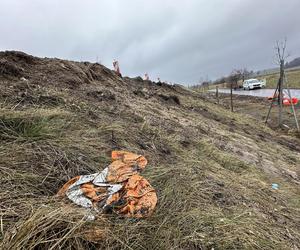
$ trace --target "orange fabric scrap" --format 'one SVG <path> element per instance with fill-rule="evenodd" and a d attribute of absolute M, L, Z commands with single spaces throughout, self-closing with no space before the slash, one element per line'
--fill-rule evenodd
<path fill-rule="evenodd" d="M 99 208 L 107 211 L 112 210 L 126 217 L 130 217 L 139 218 L 146 217 L 152 214 L 155 208 L 157 201 L 157 196 L 155 190 L 145 178 L 139 175 L 139 172 L 143 170 L 147 164 L 146 157 L 125 151 L 112 151 L 112 163 L 106 168 L 102 172 L 90 175 L 82 176 L 77 176 L 68 181 L 58 192 L 58 196 L 66 196 L 75 203 L 84 207 L 89 207 L 98 210 Z"/>

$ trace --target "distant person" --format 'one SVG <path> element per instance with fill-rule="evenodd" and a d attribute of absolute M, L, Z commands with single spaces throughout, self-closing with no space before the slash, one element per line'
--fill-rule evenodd
<path fill-rule="evenodd" d="M 144 79 L 147 81 L 149 81 L 149 77 L 148 73 L 145 73 Z"/>

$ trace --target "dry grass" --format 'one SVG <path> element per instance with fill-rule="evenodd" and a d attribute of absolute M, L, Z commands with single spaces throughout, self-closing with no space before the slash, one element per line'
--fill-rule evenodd
<path fill-rule="evenodd" d="M 298 139 L 280 135 L 250 117 L 230 113 L 225 109 L 204 101 L 197 94 L 181 89 L 174 89 L 141 82 L 132 84 L 108 76 L 105 83 L 83 85 L 100 91 L 104 88 L 115 93 L 115 99 L 96 100 L 86 96 L 86 88 L 63 91 L 64 102 L 57 106 L 48 106 L 43 103 L 26 103 L 16 106 L 15 97 L 0 99 L 1 106 L 0 157 L 0 184 L 3 190 L 0 194 L 0 213 L 1 245 L 2 249 L 224 249 L 296 249 L 300 247 L 299 163 L 300 164 Z M 123 149 L 143 154 L 150 162 L 143 174 L 157 191 L 159 200 L 155 213 L 150 218 L 139 220 L 122 218 L 114 214 L 99 215 L 95 221 L 86 221 L 87 212 L 65 200 L 60 200 L 54 197 L 57 191 L 67 180 L 76 175 L 94 173 L 104 168 L 110 161 L 109 155 L 112 149 Z M 178 103 L 160 98 L 162 94 L 166 96 L 178 96 Z M 270 185 L 275 182 L 279 184 L 280 190 L 272 190 Z M 54 96 L 62 96 L 50 87 Z M 135 93 L 145 93 L 138 97 Z"/>
<path fill-rule="evenodd" d="M 148 122 L 140 123 L 140 131 L 145 137 L 144 143 L 148 143 L 148 157 L 151 164 L 144 174 L 158 191 L 159 203 L 156 213 L 149 219 L 140 221 L 109 216 L 100 217 L 95 222 L 85 222 L 87 212 L 75 206 L 63 203 L 51 197 L 68 178 L 79 174 L 95 172 L 99 166 L 99 158 L 87 157 L 90 152 L 98 157 L 102 155 L 91 148 L 92 144 L 90 134 L 97 135 L 99 139 L 108 138 L 113 130 L 118 140 L 132 150 L 136 149 L 134 141 L 138 140 L 139 134 L 130 136 L 131 140 L 125 140 L 121 126 L 100 125 L 92 130 L 80 129 L 79 124 L 73 120 L 73 124 L 65 129 L 67 133 L 60 133 L 60 138 L 54 137 L 50 138 L 42 136 L 40 141 L 32 141 L 30 137 L 25 141 L 8 141 L 2 148 L 1 185 L 11 188 L 1 194 L 1 219 L 3 238 L 2 246 L 6 249 L 84 249 L 88 248 L 123 249 L 193 249 L 220 248 L 224 249 L 241 248 L 258 248 L 269 249 L 286 247 L 285 243 L 281 242 L 282 230 L 266 213 L 287 207 L 286 200 L 281 194 L 271 192 L 269 185 L 263 177 L 263 172 L 225 152 L 218 149 L 208 140 L 197 141 L 188 151 L 179 145 L 176 137 L 168 135 L 162 127 L 152 126 Z M 162 160 L 157 154 L 162 143 L 170 152 L 167 160 Z M 289 224 L 288 231 L 295 242 L 298 236 L 296 220 L 294 225 Z M 298 209 L 288 206 L 288 214 L 300 215 Z M 81 134 L 85 144 L 69 136 Z M 100 168 L 110 161 L 104 154 Z M 71 154 L 80 146 L 78 150 L 82 156 L 79 160 L 76 153 Z M 89 236 L 93 233 L 97 234 L 92 241 Z M 59 149 L 59 144 L 64 145 L 63 149 Z M 275 196 L 278 201 L 274 203 Z"/>

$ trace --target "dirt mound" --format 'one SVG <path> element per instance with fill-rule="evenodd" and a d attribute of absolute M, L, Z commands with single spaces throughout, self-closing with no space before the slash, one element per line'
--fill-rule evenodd
<path fill-rule="evenodd" d="M 3 59 L 1 60 L 0 61 L 0 74 L 4 76 L 20 77 L 22 74 L 23 69 L 15 65 L 15 64 Z"/>
<path fill-rule="evenodd" d="M 65 60 L 55 59 L 41 59 L 26 54 L 22 52 L 10 51 L 0 52 L 0 70 L 1 74 L 0 77 L 4 79 L 9 78 L 19 78 L 22 76 L 34 83 L 41 85 L 51 84 L 52 86 L 56 86 L 72 88 L 78 88 L 79 85 L 91 83 L 93 81 L 98 81 L 102 82 L 106 80 L 105 76 L 114 79 L 117 77 L 112 71 L 97 63 L 87 63 L 89 62 L 79 63 Z"/>
<path fill-rule="evenodd" d="M 36 57 L 34 57 L 23 52 L 17 51 L 6 51 L 4 52 L 0 52 L 0 57 L 5 58 L 8 60 L 17 64 L 30 65 L 34 64 L 39 61 L 40 61 L 40 59 Z"/>
<path fill-rule="evenodd" d="M 1 248 L 6 249 L 164 249 L 300 249 L 300 209 L 299 204 L 300 162 L 299 139 L 282 135 L 268 128 L 261 122 L 248 116 L 230 112 L 226 109 L 209 102 L 200 95 L 181 86 L 144 81 L 140 78 L 121 77 L 100 64 L 34 57 L 18 52 L 0 52 L 0 59 L 0 185 L 4 188 L 0 195 L 1 229 Z M 122 218 L 114 214 L 100 215 L 93 221 L 86 221 L 87 212 L 64 200 L 57 199 L 54 195 L 65 182 L 76 175 L 95 173 L 104 168 L 110 161 L 109 155 L 112 149 L 122 149 L 145 155 L 150 164 L 144 174 L 158 192 L 158 206 L 152 217 L 140 221 Z M 272 183 L 278 184 L 279 190 L 272 189 Z"/>

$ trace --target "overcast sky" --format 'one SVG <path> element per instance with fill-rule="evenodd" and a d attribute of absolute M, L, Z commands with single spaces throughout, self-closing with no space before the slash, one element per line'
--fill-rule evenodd
<path fill-rule="evenodd" d="M 156 80 L 158 76 L 163 80 L 186 84 L 191 84 L 207 77 L 213 79 L 230 73 L 232 69 L 245 67 L 255 70 L 274 67 L 274 47 L 276 40 L 288 38 L 288 50 L 291 55 L 290 59 L 300 56 L 300 0 L 120 0 L 0 0 L 0 50 L 20 50 L 33 55 L 44 57 L 55 57 L 67 59 L 93 62 L 97 60 L 111 69 L 113 59 L 118 59 L 123 75 L 133 76 L 142 75 L 147 72 L 152 80 Z"/>

